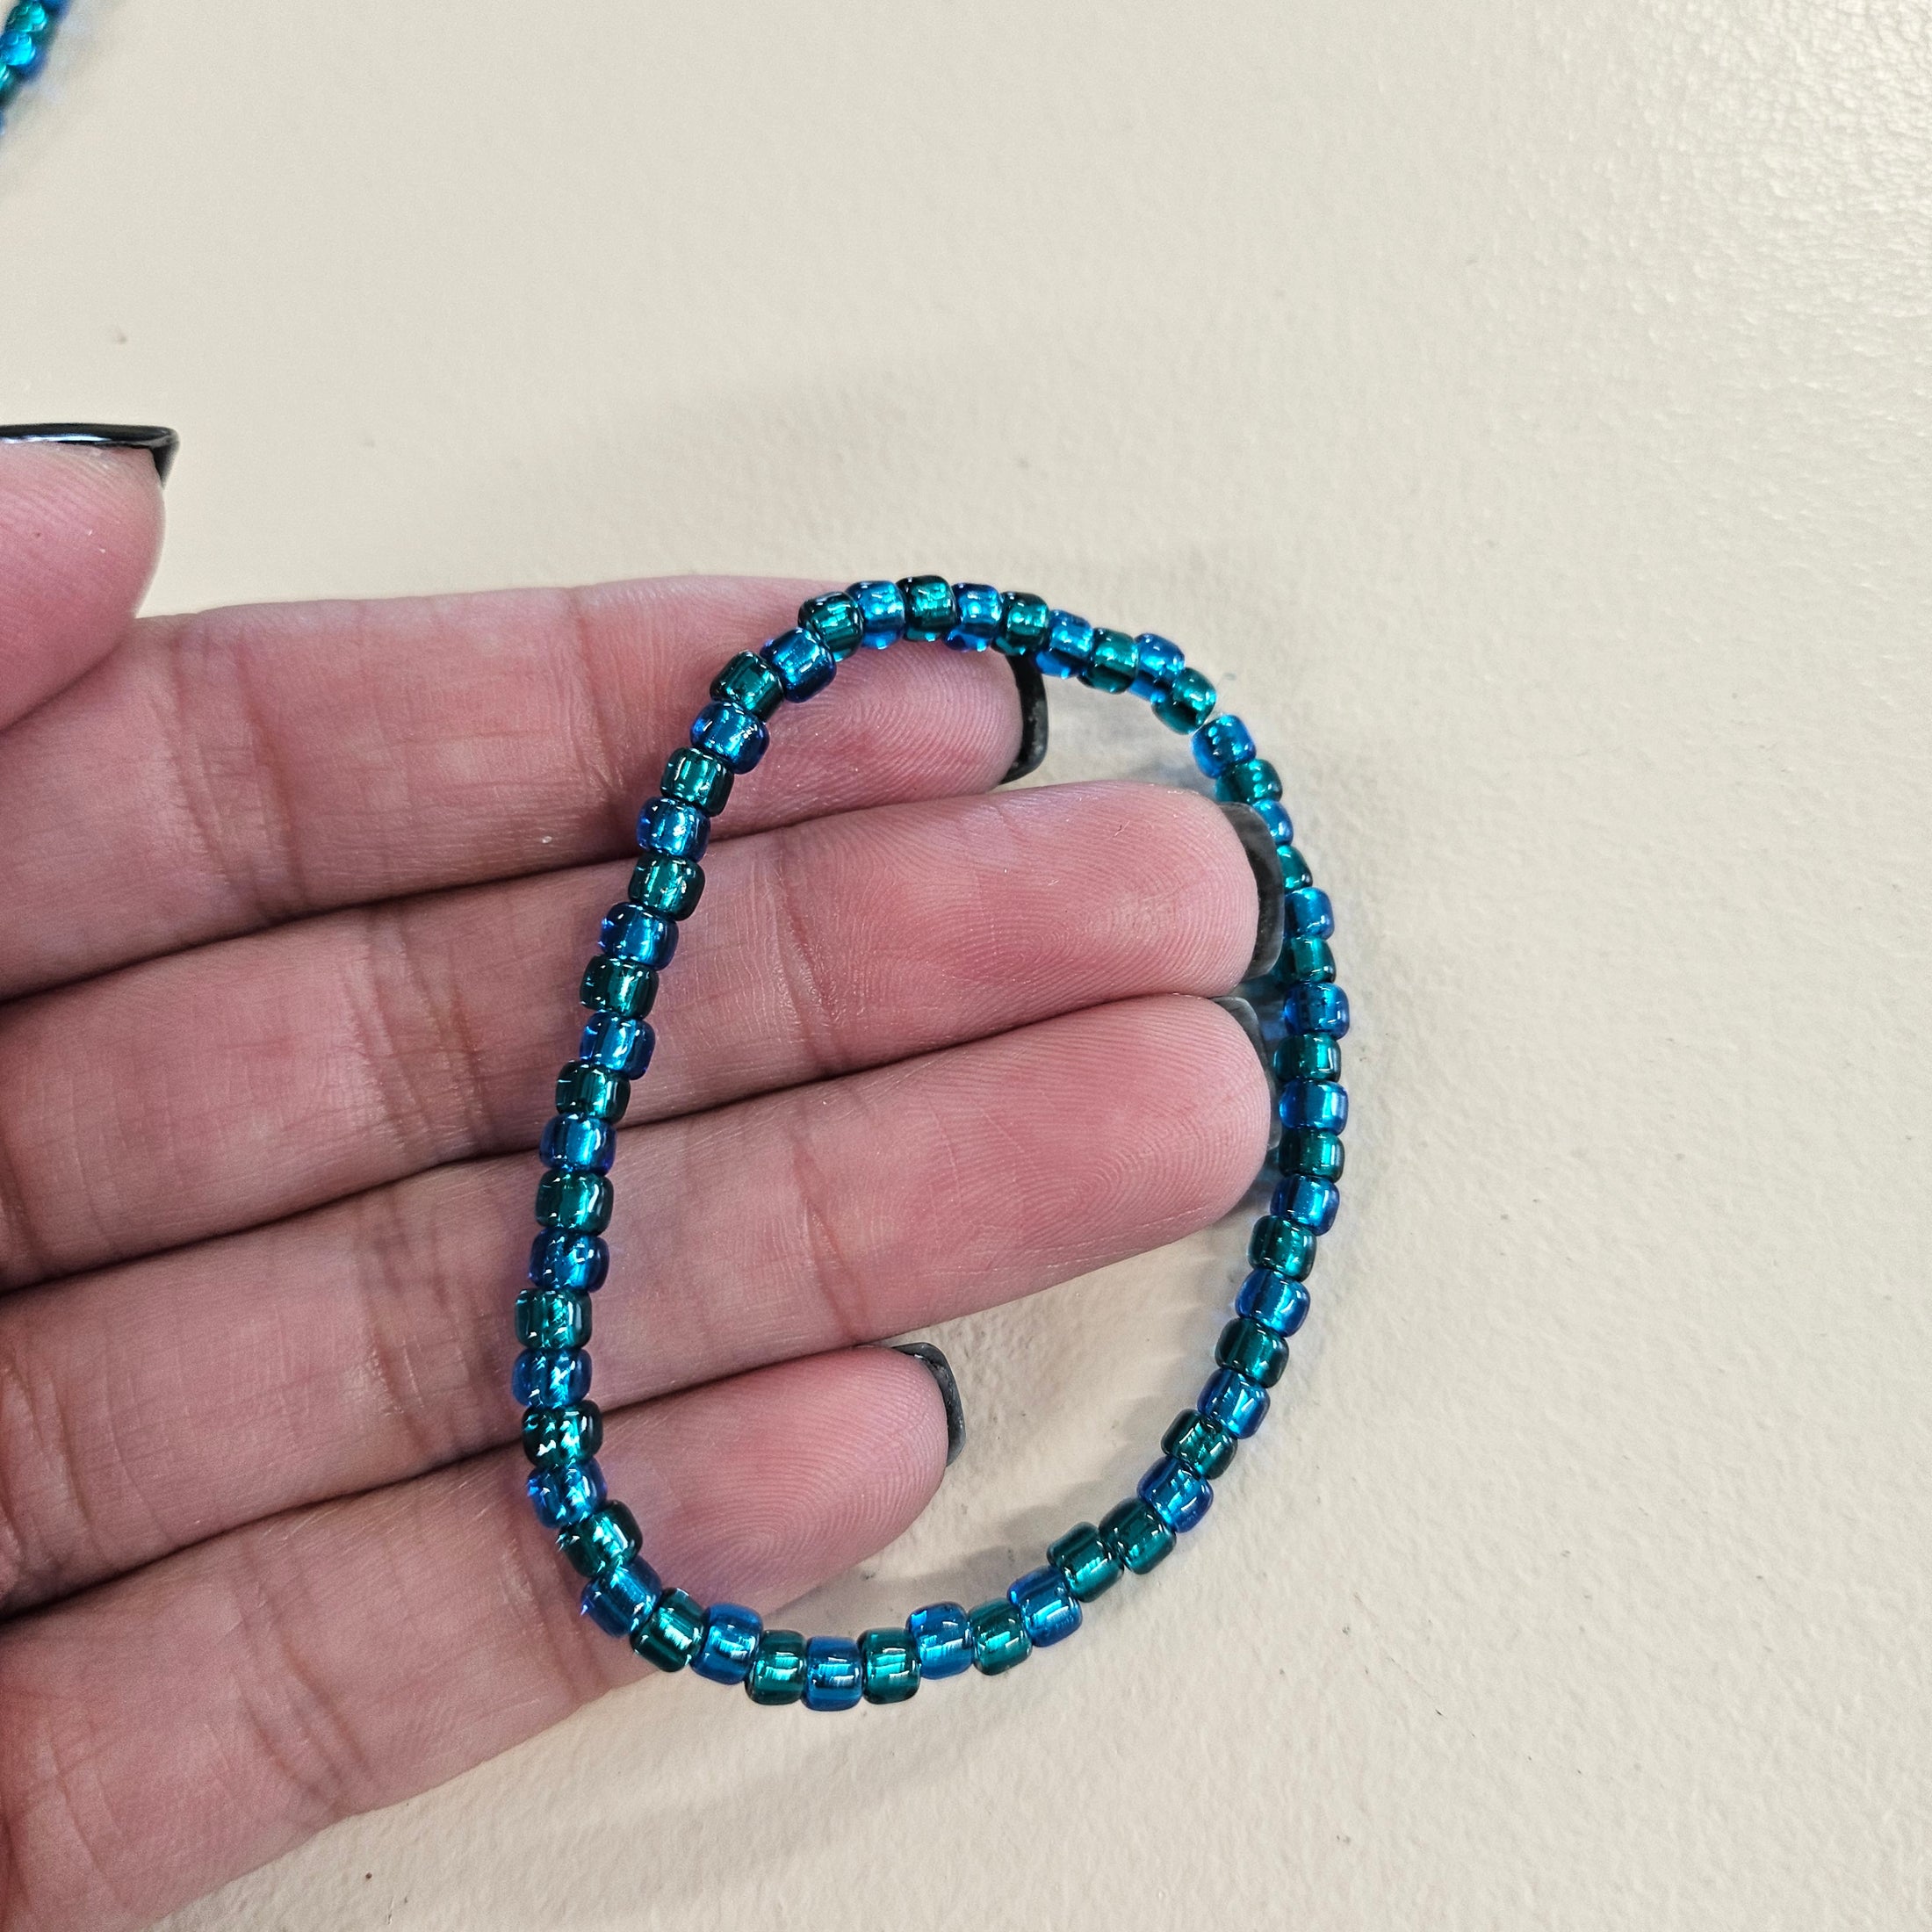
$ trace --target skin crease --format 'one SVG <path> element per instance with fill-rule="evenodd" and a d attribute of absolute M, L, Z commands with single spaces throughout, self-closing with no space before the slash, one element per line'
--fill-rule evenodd
<path fill-rule="evenodd" d="M 160 537 L 160 491 L 144 455 L 0 445 L 0 1932 L 141 1926 L 350 1812 L 397 1800 L 516 1741 L 645 1667 L 575 1615 L 573 1581 L 527 1510 L 506 1379 L 537 1127 L 574 1031 L 573 982 L 603 906 L 622 895 L 631 815 L 727 654 L 782 627 L 806 586 L 722 579 L 133 620 Z M 1048 1286 L 1215 1221 L 1246 1192 L 1265 1151 L 1266 1083 L 1239 1027 L 1205 998 L 1232 984 L 1253 941 L 1256 889 L 1234 832 L 1202 801 L 1132 784 L 1041 788 L 990 797 L 1020 730 L 1012 681 L 999 662 L 914 646 L 854 660 L 825 697 L 774 720 L 775 752 L 737 790 L 706 864 L 709 887 L 660 998 L 663 1048 L 620 1139 L 615 1278 L 596 1305 L 606 1470 L 669 1582 L 770 1611 L 878 1549 L 917 1515 L 943 1474 L 945 1418 L 926 1369 L 869 1342 Z M 651 1219 L 652 1265 L 625 1254 L 627 1215 Z M 625 1305 L 650 1302 L 648 1352 Z"/>

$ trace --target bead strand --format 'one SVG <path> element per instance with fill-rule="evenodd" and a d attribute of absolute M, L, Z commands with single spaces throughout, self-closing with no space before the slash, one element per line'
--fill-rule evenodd
<path fill-rule="evenodd" d="M 521 1351 L 513 1372 L 533 1507 L 584 1582 L 581 1612 L 660 1669 L 743 1686 L 753 1702 L 829 1711 L 905 1701 L 928 1679 L 1003 1673 L 1080 1629 L 1085 1608 L 1122 1578 L 1152 1570 L 1204 1519 L 1240 1445 L 1260 1427 L 1310 1305 L 1306 1280 L 1337 1212 L 1348 1103 L 1338 1073 L 1349 1001 L 1335 981 L 1331 908 L 1295 846 L 1280 776 L 1239 717 L 1217 710 L 1216 690 L 1165 638 L 1102 629 L 1034 595 L 926 576 L 858 584 L 806 601 L 793 628 L 727 662 L 637 825 L 639 855 L 624 901 L 609 909 L 579 991 L 588 1012 L 576 1059 L 559 1072 L 555 1114 L 542 1136 L 537 1235 L 515 1318 Z M 753 1611 L 668 1589 L 644 1557 L 636 1518 L 609 1494 L 596 1459 L 603 1427 L 590 1390 L 591 1298 L 607 1277 L 615 1133 L 655 1045 L 648 1015 L 685 919 L 699 906 L 711 822 L 769 746 L 769 725 L 782 706 L 813 697 L 861 645 L 881 650 L 904 638 L 1000 653 L 1098 690 L 1138 696 L 1170 729 L 1190 735 L 1194 761 L 1221 801 L 1251 807 L 1267 830 L 1282 869 L 1286 935 L 1279 960 L 1241 989 L 1258 1011 L 1279 1086 L 1278 1186 L 1250 1236 L 1247 1273 L 1194 1406 L 1176 1415 L 1137 1489 L 1094 1524 L 1077 1524 L 1002 1596 L 978 1605 L 934 1604 L 854 1640 L 766 1628 Z"/>
<path fill-rule="evenodd" d="M 4 130 L 6 109 L 21 87 L 40 74 L 60 22 L 68 9 L 68 0 L 18 0 L 0 22 L 0 130 Z"/>

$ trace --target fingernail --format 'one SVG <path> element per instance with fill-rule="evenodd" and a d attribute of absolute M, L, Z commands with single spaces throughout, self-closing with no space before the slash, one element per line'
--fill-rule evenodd
<path fill-rule="evenodd" d="M 173 429 L 162 427 L 78 423 L 0 425 L 0 442 L 64 444 L 72 446 L 145 451 L 152 457 L 160 481 L 165 485 L 178 450 L 178 436 Z"/>
<path fill-rule="evenodd" d="M 1270 1099 L 1270 1145 L 1273 1144 L 1280 1128 L 1280 1083 L 1261 1021 L 1253 1004 L 1237 993 L 1216 997 L 1212 1002 L 1229 1013 L 1240 1024 L 1263 1067 L 1267 1082 Z"/>
<path fill-rule="evenodd" d="M 1009 656 L 1005 659 L 1011 667 L 1020 699 L 1022 729 L 1018 753 L 1000 782 L 1007 784 L 1038 769 L 1047 753 L 1049 739 L 1048 701 L 1042 674 L 1029 656 Z"/>
<path fill-rule="evenodd" d="M 925 1342 L 889 1344 L 895 1351 L 919 1361 L 931 1372 L 941 1394 L 945 1414 L 948 1445 L 946 1460 L 948 1467 L 956 1460 L 964 1445 L 966 1432 L 963 1409 L 957 1381 L 948 1357 L 934 1344 Z"/>
<path fill-rule="evenodd" d="M 1241 840 L 1257 883 L 1258 905 L 1257 934 L 1253 952 L 1241 979 L 1245 981 L 1272 970 L 1280 958 L 1285 939 L 1285 881 L 1280 857 L 1265 822 L 1251 806 L 1236 803 L 1221 803 L 1220 807 Z"/>

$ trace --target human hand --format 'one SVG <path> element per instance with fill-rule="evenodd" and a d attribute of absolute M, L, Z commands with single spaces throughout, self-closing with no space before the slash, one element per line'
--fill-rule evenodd
<path fill-rule="evenodd" d="M 271 607 L 132 621 L 160 537 L 160 488 L 143 454 L 0 443 L 0 1932 L 140 1925 L 350 1813 L 394 1801 L 506 1748 L 645 1667 L 576 1616 L 576 1582 L 527 1509 L 508 1377 L 540 1129 L 581 1019 L 571 995 L 604 907 L 624 895 L 633 816 L 726 656 L 786 625 L 805 586 L 699 579 L 384 603 Z M 992 794 L 1020 733 L 1013 681 L 1001 661 L 918 645 L 852 660 L 825 697 L 775 720 L 773 753 L 737 790 L 705 863 L 709 884 L 660 999 L 660 1045 L 621 1134 L 611 1285 L 598 1296 L 597 1382 L 612 1489 L 638 1512 L 653 1565 L 698 1597 L 777 1606 L 884 1545 L 917 1515 L 942 1475 L 948 1430 L 934 1381 L 916 1361 L 864 1344 L 1032 1292 L 1214 1222 L 1253 1181 L 1265 1150 L 1266 1080 L 1241 1029 L 1208 1000 L 1238 980 L 1256 937 L 1256 889 L 1236 832 L 1201 796 L 1115 782 Z"/>

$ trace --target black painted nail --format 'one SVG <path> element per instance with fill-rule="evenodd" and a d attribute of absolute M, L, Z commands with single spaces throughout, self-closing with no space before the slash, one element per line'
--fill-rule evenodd
<path fill-rule="evenodd" d="M 1023 728 L 1017 756 L 999 782 L 1007 784 L 1038 769 L 1047 753 L 1049 739 L 1049 718 L 1047 696 L 1042 674 L 1030 656 L 1007 656 L 1019 696 Z"/>
<path fill-rule="evenodd" d="M 1213 1002 L 1229 1013 L 1241 1026 L 1263 1067 L 1267 1080 L 1270 1100 L 1270 1145 L 1273 1144 L 1280 1128 L 1280 1082 L 1256 1008 L 1248 999 L 1236 993 L 1215 998 Z"/>
<path fill-rule="evenodd" d="M 941 1394 L 945 1414 L 948 1444 L 946 1461 L 948 1467 L 956 1460 L 964 1445 L 966 1432 L 963 1409 L 957 1381 L 948 1359 L 936 1345 L 924 1341 L 890 1345 L 897 1352 L 920 1361 L 932 1373 Z"/>
<path fill-rule="evenodd" d="M 1222 802 L 1220 808 L 1240 838 L 1257 883 L 1258 905 L 1258 928 L 1253 954 L 1241 978 L 1245 981 L 1272 970 L 1280 958 L 1285 940 L 1285 880 L 1280 856 L 1265 822 L 1249 804 Z"/>
<path fill-rule="evenodd" d="M 178 450 L 178 436 L 173 429 L 163 427 L 77 423 L 45 423 L 36 424 L 0 425 L 0 442 L 52 443 L 83 447 L 147 451 L 154 461 L 159 479 L 165 484 Z"/>

